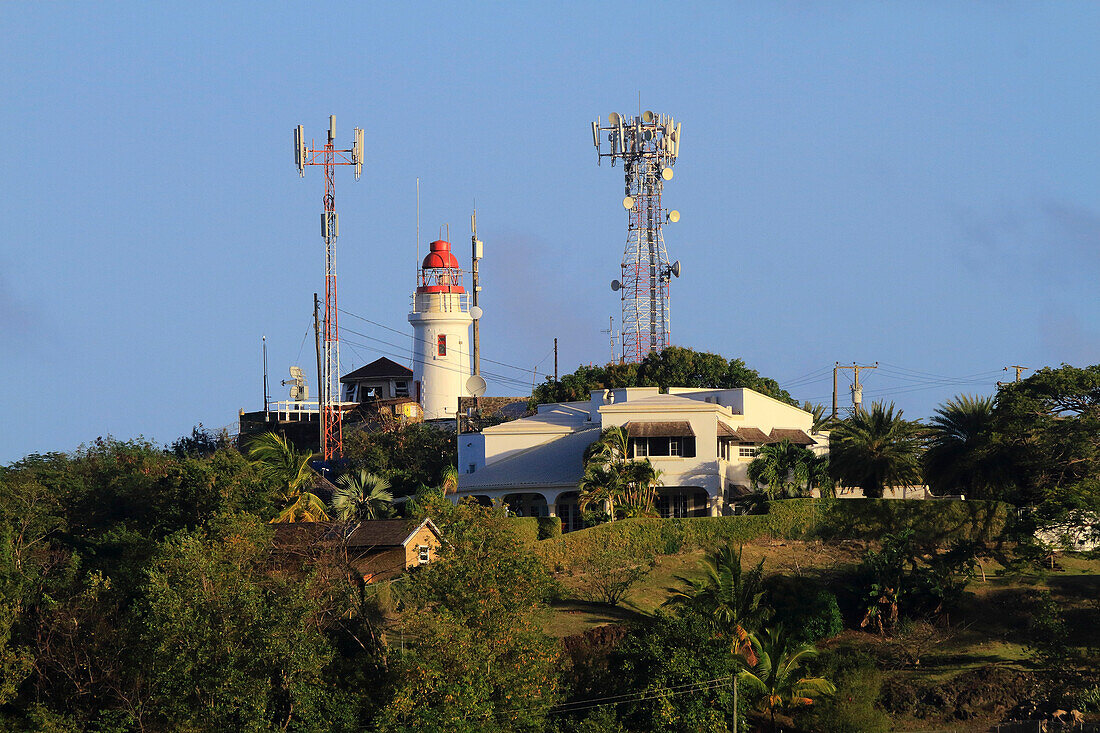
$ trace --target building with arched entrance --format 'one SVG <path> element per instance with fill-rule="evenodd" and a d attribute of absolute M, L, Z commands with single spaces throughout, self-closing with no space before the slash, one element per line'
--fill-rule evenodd
<path fill-rule="evenodd" d="M 661 473 L 662 483 L 658 490 L 657 511 L 664 517 L 717 516 L 728 513 L 732 499 L 750 491 L 747 469 L 760 446 L 785 439 L 819 452 L 827 451 L 828 433 L 812 433 L 813 418 L 810 413 L 747 388 L 723 390 L 672 388 L 664 395 L 655 387 L 593 391 L 588 401 L 539 405 L 537 414 L 484 429 L 481 433 L 465 433 L 458 436 L 459 498 L 472 495 L 480 501 L 506 504 L 514 513 L 526 516 L 560 516 L 566 531 L 582 527 L 577 502 L 585 449 L 608 427 L 621 426 L 629 437 L 629 458 L 648 458 Z"/>

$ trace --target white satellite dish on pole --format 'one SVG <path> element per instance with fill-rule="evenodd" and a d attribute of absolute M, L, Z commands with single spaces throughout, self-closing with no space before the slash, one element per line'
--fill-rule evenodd
<path fill-rule="evenodd" d="M 674 174 L 673 169 L 669 167 L 665 167 L 661 172 L 662 178 L 666 181 L 672 180 Z"/>
<path fill-rule="evenodd" d="M 634 206 L 635 201 L 634 198 L 630 196 L 625 196 L 622 202 L 624 209 L 631 210 Z"/>
<path fill-rule="evenodd" d="M 480 320 L 483 315 L 483 309 L 479 306 L 472 306 L 469 310 L 469 315 L 475 320 Z"/>
<path fill-rule="evenodd" d="M 466 383 L 467 392 L 474 397 L 478 397 L 483 396 L 487 388 L 486 380 L 479 375 L 476 374 L 469 377 Z"/>
<path fill-rule="evenodd" d="M 668 215 L 668 220 L 673 223 L 677 223 L 680 219 L 680 212 L 677 210 L 671 210 Z"/>
<path fill-rule="evenodd" d="M 648 124 L 653 122 L 655 117 L 652 111 L 646 110 L 648 111 L 643 112 L 642 118 L 644 123 Z"/>
<path fill-rule="evenodd" d="M 609 114 L 609 124 L 612 126 L 617 126 L 621 123 L 622 119 L 618 113 L 613 112 Z"/>

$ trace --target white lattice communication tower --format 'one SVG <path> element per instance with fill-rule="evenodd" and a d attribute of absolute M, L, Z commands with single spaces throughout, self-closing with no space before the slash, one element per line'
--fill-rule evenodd
<path fill-rule="evenodd" d="M 629 119 L 612 112 L 606 125 L 599 119 L 592 123 L 593 141 L 598 153 L 598 162 L 609 157 L 613 167 L 619 160 L 623 164 L 625 179 L 624 207 L 628 213 L 627 239 L 621 266 L 621 278 L 612 282 L 612 289 L 621 292 L 622 312 L 621 329 L 622 359 L 627 362 L 641 362 L 649 352 L 661 350 L 670 344 L 669 282 L 680 275 L 680 262 L 670 264 L 663 237 L 663 224 L 679 221 L 679 211 L 664 211 L 662 203 L 663 183 L 673 178 L 673 167 L 678 157 L 681 125 L 668 116 L 647 111 Z M 610 148 L 605 152 L 600 145 L 606 140 Z"/>

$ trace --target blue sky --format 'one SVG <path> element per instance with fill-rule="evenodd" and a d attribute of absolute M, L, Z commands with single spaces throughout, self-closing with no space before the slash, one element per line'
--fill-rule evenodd
<path fill-rule="evenodd" d="M 802 398 L 829 401 L 832 363 L 880 362 L 865 378 L 865 399 L 892 398 L 910 417 L 923 417 L 958 392 L 990 393 L 1004 366 L 1100 363 L 1100 75 L 1100 5 L 1093 3 L 347 3 L 28 3 L 0 2 L 0 138 L 5 142 L 0 191 L 0 321 L 7 415 L 0 428 L 0 463 L 38 451 L 69 450 L 102 434 L 170 442 L 200 422 L 214 428 L 233 424 L 238 408 L 257 409 L 262 398 L 260 337 L 267 334 L 274 395 L 289 364 L 301 364 L 312 376 L 311 294 L 323 288 L 323 251 L 317 231 L 323 180 L 316 168 L 297 178 L 290 133 L 298 123 L 319 140 L 332 113 L 348 147 L 353 126 L 367 130 L 369 155 L 362 180 L 338 170 L 341 306 L 402 334 L 345 315 L 345 370 L 385 355 L 408 361 L 407 314 L 415 269 L 416 177 L 421 178 L 421 240 L 426 243 L 447 222 L 462 254 L 475 200 L 484 247 L 483 354 L 498 361 L 489 394 L 512 394 L 552 369 L 552 339 L 559 337 L 561 370 L 608 359 L 607 320 L 620 306 L 607 284 L 617 274 L 625 236 L 621 168 L 597 167 L 588 123 L 598 115 L 647 109 L 672 114 L 684 125 L 681 156 L 664 200 L 684 217 L 665 234 L 670 256 L 684 264 L 671 296 L 673 342 L 743 359 Z"/>

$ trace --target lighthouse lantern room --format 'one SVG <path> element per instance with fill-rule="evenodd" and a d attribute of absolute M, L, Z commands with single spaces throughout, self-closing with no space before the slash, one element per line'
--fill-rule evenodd
<path fill-rule="evenodd" d="M 414 378 L 419 399 L 426 419 L 453 418 L 458 410 L 458 398 L 466 395 L 466 385 L 471 373 L 469 330 L 472 323 L 468 295 L 462 284 L 462 271 L 448 241 L 438 240 L 431 243 L 429 252 L 422 262 L 412 306 L 408 319 L 413 328 Z"/>

